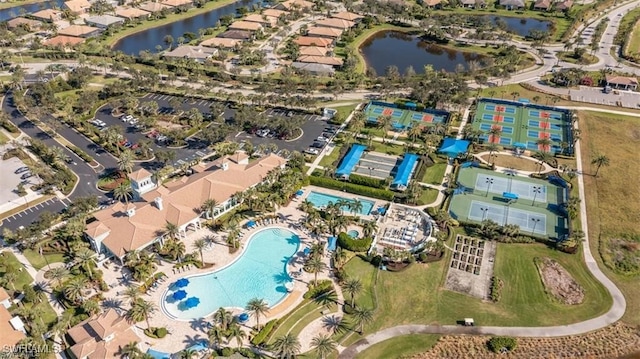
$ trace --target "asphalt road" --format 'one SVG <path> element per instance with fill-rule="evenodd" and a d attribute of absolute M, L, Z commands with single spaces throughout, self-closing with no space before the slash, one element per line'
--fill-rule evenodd
<path fill-rule="evenodd" d="M 13 105 L 13 96 L 7 93 L 2 102 L 2 111 L 10 115 L 11 121 L 23 131 L 29 137 L 43 141 L 49 147 L 61 147 L 65 154 L 74 161 L 69 165 L 72 171 L 78 175 L 79 181 L 74 191 L 69 195 L 68 199 L 72 201 L 73 199 L 81 196 L 96 195 L 104 198 L 104 194 L 96 188 L 98 176 L 94 170 L 74 153 L 61 145 L 20 113 L 17 110 Z M 46 211 L 53 212 L 58 212 L 68 205 L 68 203 L 56 200 L 50 203 L 34 206 L 22 212 L 18 215 L 3 220 L 0 226 L 13 230 L 17 229 L 21 226 L 25 226 L 36 220 L 40 214 Z M 63 136 L 80 147 L 82 141 L 77 138 L 83 138 L 86 143 L 92 143 L 72 130 L 73 134 L 65 132 Z M 68 134 L 72 138 L 66 137 Z M 111 160 L 115 161 L 112 157 Z"/>

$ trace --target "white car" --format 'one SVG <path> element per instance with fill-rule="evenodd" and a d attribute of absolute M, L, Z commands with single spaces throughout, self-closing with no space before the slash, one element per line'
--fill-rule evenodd
<path fill-rule="evenodd" d="M 127 122 L 133 119 L 133 116 L 129 115 L 125 115 L 120 119 L 124 122 Z"/>
<path fill-rule="evenodd" d="M 268 135 L 270 131 L 267 129 L 264 129 L 256 131 L 256 135 L 259 137 L 264 137 L 268 136 Z"/>
<path fill-rule="evenodd" d="M 321 142 L 325 142 L 325 143 L 329 141 L 326 137 L 320 136 L 321 137 L 317 137 L 316 141 Z"/>
<path fill-rule="evenodd" d="M 307 148 L 309 149 L 305 150 L 305 153 L 313 155 L 318 155 L 319 153 L 320 152 L 316 149 L 312 148 Z"/>

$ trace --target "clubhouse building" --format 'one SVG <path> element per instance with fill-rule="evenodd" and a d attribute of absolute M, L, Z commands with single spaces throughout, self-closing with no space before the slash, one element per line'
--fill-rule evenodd
<path fill-rule="evenodd" d="M 84 233 L 95 251 L 108 257 L 116 257 L 121 263 L 128 252 L 144 249 L 155 243 L 163 243 L 167 222 L 178 226 L 178 238 L 185 238 L 187 231 L 201 228 L 201 218 L 210 216 L 217 217 L 237 206 L 236 195 L 265 181 L 270 172 L 284 168 L 287 160 L 274 154 L 249 162 L 249 158 L 243 151 L 229 156 L 225 156 L 213 162 L 194 166 L 192 175 L 183 177 L 160 186 L 155 183 L 150 172 L 141 169 L 129 175 L 134 199 L 129 204 L 119 203 L 93 214 L 96 220 L 88 224 Z M 204 213 L 201 209 L 204 202 L 210 199 L 216 200 L 217 205 L 213 213 Z"/>

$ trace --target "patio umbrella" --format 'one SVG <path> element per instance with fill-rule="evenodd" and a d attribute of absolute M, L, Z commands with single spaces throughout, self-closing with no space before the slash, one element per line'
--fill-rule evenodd
<path fill-rule="evenodd" d="M 185 287 L 189 284 L 189 280 L 185 278 L 181 278 L 175 282 L 175 287 L 180 288 Z"/>
<path fill-rule="evenodd" d="M 256 225 L 256 222 L 252 220 L 250 220 L 246 225 L 248 228 L 253 227 Z"/>
<path fill-rule="evenodd" d="M 304 194 L 304 191 L 302 190 L 298 190 L 296 193 L 297 196 L 300 196 Z"/>
<path fill-rule="evenodd" d="M 172 298 L 175 300 L 181 300 L 185 298 L 186 298 L 187 294 L 186 291 L 182 290 L 178 290 L 172 294 Z"/>
<path fill-rule="evenodd" d="M 200 302 L 199 298 L 195 297 L 191 297 L 187 299 L 184 304 L 185 308 L 189 309 L 198 306 Z"/>

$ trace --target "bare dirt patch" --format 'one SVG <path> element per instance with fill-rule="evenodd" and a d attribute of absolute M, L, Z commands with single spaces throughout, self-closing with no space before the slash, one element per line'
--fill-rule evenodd
<path fill-rule="evenodd" d="M 514 156 L 516 155 L 494 154 L 491 159 L 490 159 L 488 154 L 480 157 L 490 163 L 495 163 L 496 166 L 511 168 L 518 170 L 532 172 L 540 170 L 539 164 L 538 166 L 536 162 L 523 158 Z"/>
<path fill-rule="evenodd" d="M 158 120 L 156 124 L 157 124 L 157 128 L 158 127 L 169 129 L 181 129 L 183 126 L 179 124 L 174 123 L 167 121 L 162 120 Z"/>
<path fill-rule="evenodd" d="M 449 290 L 473 296 L 484 300 L 489 298 L 489 290 L 491 278 L 493 275 L 493 266 L 495 255 L 496 247 L 494 242 L 485 241 L 475 238 L 463 236 L 457 236 L 454 246 L 445 283 L 445 288 Z"/>
<path fill-rule="evenodd" d="M 490 353 L 485 343 L 491 338 L 487 336 L 442 336 L 433 348 L 427 352 L 414 356 L 413 359 L 460 358 L 523 358 L 531 359 L 554 358 L 580 358 L 584 359 L 615 358 L 635 352 L 640 348 L 640 332 L 635 328 L 619 322 L 613 325 L 587 334 L 567 337 L 549 338 L 517 338 L 517 348 L 510 353 L 502 354 Z"/>
<path fill-rule="evenodd" d="M 546 291 L 558 300 L 564 304 L 574 305 L 582 303 L 584 299 L 584 290 L 562 266 L 557 262 L 549 258 L 536 258 L 535 262 L 544 285 Z"/>

